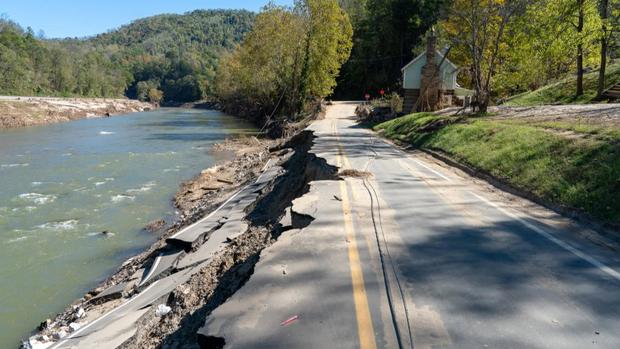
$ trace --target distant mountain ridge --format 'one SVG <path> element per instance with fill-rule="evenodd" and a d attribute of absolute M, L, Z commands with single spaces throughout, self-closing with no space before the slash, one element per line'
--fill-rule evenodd
<path fill-rule="evenodd" d="M 191 42 L 205 44 L 209 46 L 219 46 L 227 48 L 231 48 L 242 39 L 251 28 L 255 14 L 246 10 L 197 10 L 183 14 L 163 14 L 142 18 L 105 33 L 99 34 L 86 40 L 101 45 L 115 45 L 131 47 L 149 46 L 158 43 L 164 42 L 177 45 L 179 41 L 170 41 L 174 39 L 181 39 L 184 44 Z"/>
<path fill-rule="evenodd" d="M 81 39 L 37 39 L 31 29 L 25 30 L 10 20 L 0 18 L 0 94 L 11 95 L 33 95 L 111 97 L 125 96 L 153 102 L 168 101 L 186 102 L 201 99 L 209 92 L 214 78 L 218 59 L 222 54 L 236 46 L 251 29 L 256 14 L 245 10 L 197 10 L 183 14 L 165 14 L 139 19 L 108 32 Z"/>

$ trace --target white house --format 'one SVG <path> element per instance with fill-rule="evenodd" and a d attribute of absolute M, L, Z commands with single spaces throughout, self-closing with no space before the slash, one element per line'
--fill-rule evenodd
<path fill-rule="evenodd" d="M 458 85 L 456 80 L 459 68 L 448 59 L 444 59 L 444 53 L 435 49 L 435 39 L 432 34 L 428 39 L 427 49 L 404 67 L 402 68 L 403 80 L 403 86 L 405 94 L 404 105 L 403 107 L 405 112 L 411 112 L 416 105 L 423 83 L 423 72 L 429 58 L 434 60 L 434 65 L 439 72 L 438 74 L 440 79 L 439 97 L 442 104 L 452 104 L 452 96 L 454 96 L 454 92 Z"/>
<path fill-rule="evenodd" d="M 404 67 L 402 68 L 403 78 L 403 88 L 406 90 L 419 90 L 421 87 L 421 76 L 422 69 L 426 63 L 426 51 L 425 51 L 414 59 Z M 440 68 L 441 86 L 441 90 L 455 90 L 458 85 L 456 81 L 459 68 L 446 58 L 443 62 Z M 436 50 L 435 59 L 435 63 L 439 65 L 444 56 L 439 50 Z"/>

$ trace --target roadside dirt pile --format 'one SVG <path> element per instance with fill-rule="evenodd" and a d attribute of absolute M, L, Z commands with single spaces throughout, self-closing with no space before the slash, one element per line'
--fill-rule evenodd
<path fill-rule="evenodd" d="M 85 118 L 104 117 L 119 114 L 134 112 L 147 111 L 156 107 L 152 104 L 141 102 L 136 100 L 120 99 L 88 98 L 55 98 L 33 97 L 5 97 L 0 99 L 0 128 L 12 128 L 46 124 L 80 119 Z"/>

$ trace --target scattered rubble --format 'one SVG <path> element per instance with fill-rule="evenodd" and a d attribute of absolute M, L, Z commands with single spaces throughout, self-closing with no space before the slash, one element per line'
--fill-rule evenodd
<path fill-rule="evenodd" d="M 89 292 L 53 320 L 47 321 L 31 339 L 43 338 L 59 340 L 119 305 L 127 298 L 142 290 L 138 283 L 147 267 L 166 250 L 166 239 L 219 206 L 232 193 L 249 181 L 258 177 L 265 164 L 280 168 L 281 172 L 263 186 L 258 195 L 258 199 L 247 206 L 242 231 L 230 238 L 221 250 L 213 255 L 205 266 L 150 308 L 139 320 L 137 332 L 120 347 L 125 348 L 154 348 L 164 346 L 168 348 L 192 348 L 204 347 L 205 343 L 224 345 L 224 338 L 196 338 L 196 332 L 202 326 L 207 315 L 241 287 L 250 276 L 262 250 L 273 243 L 284 231 L 303 228 L 314 219 L 310 212 L 298 212 L 294 201 L 306 193 L 309 181 L 325 179 L 337 179 L 337 169 L 309 152 L 314 137 L 310 131 L 304 131 L 286 142 L 264 141 L 254 142 L 254 152 L 247 151 L 228 163 L 206 170 L 193 180 L 183 184 L 174 202 L 181 211 L 178 222 L 167 228 L 160 240 L 143 253 L 130 259 L 113 275 L 100 286 Z M 216 183 L 220 183 L 217 190 L 202 189 Z M 229 183 L 216 180 L 225 178 Z"/>
<path fill-rule="evenodd" d="M 156 309 L 155 314 L 160 317 L 164 316 L 171 312 L 172 308 L 164 304 L 159 304 Z"/>
<path fill-rule="evenodd" d="M 202 171 L 200 175 L 182 184 L 175 197 L 174 204 L 182 212 L 181 216 L 192 216 L 209 202 L 212 202 L 215 197 L 226 195 L 233 188 L 237 187 L 259 173 L 262 166 L 269 156 L 269 148 L 278 142 L 271 140 L 260 140 L 254 137 L 246 137 L 241 140 L 228 140 L 214 147 L 217 151 L 228 151 L 235 148 L 236 156 L 233 160 L 212 167 Z"/>

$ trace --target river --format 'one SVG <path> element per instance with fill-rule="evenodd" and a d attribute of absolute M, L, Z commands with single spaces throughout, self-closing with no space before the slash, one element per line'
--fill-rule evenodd
<path fill-rule="evenodd" d="M 175 214 L 171 200 L 181 181 L 188 179 L 222 159 L 210 152 L 212 145 L 231 136 L 256 132 L 250 123 L 215 111 L 173 108 L 98 119 L 88 119 L 45 126 L 0 131 L 0 349 L 13 347 L 43 320 L 54 315 L 105 278 L 127 258 L 141 251 L 158 238 L 141 229 L 149 222 L 159 218 L 171 217 Z"/>

